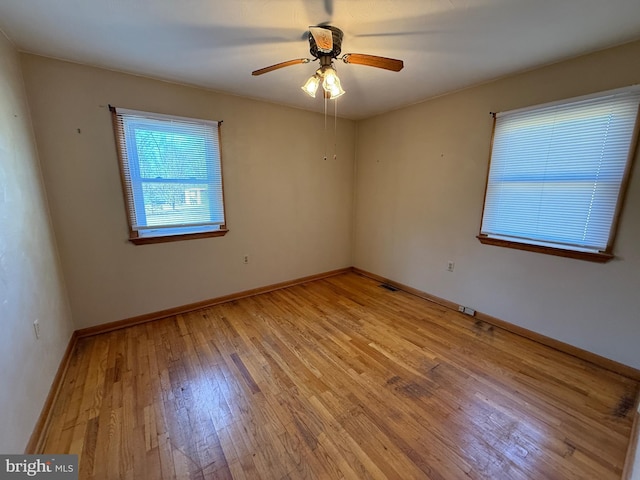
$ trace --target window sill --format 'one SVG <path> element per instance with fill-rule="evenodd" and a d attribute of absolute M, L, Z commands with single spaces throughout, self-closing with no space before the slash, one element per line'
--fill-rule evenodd
<path fill-rule="evenodd" d="M 214 237 L 218 237 L 226 235 L 228 233 L 228 229 L 223 229 L 215 231 L 183 234 L 168 235 L 153 237 L 132 237 L 128 240 L 136 245 L 140 245 L 171 242 L 178 241 Z"/>
<path fill-rule="evenodd" d="M 551 255 L 577 259 L 599 263 L 605 263 L 615 258 L 611 253 L 598 253 L 569 250 L 545 246 L 527 244 L 484 236 L 479 234 L 476 238 L 483 244 L 516 249 Z"/>

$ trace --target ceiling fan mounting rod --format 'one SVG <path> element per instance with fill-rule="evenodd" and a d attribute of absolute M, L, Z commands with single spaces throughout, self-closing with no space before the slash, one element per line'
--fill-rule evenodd
<path fill-rule="evenodd" d="M 318 58 L 320 62 L 320 67 L 326 67 L 331 66 L 332 62 L 333 59 L 331 55 L 322 55 L 318 57 Z"/>

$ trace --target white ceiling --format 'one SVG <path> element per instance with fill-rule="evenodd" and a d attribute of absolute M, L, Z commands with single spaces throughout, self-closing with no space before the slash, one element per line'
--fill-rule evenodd
<path fill-rule="evenodd" d="M 339 115 L 351 118 L 363 118 L 495 78 L 640 38 L 640 0 L 0 0 L 0 27 L 20 50 L 193 85 L 322 112 L 323 99 L 307 97 L 299 88 L 314 71 L 317 63 L 292 66 L 257 77 L 250 76 L 253 70 L 291 59 L 309 57 L 306 27 L 327 22 L 344 30 L 343 53 L 363 53 L 403 59 L 405 68 L 399 73 L 339 62 L 336 66 L 346 93 L 339 101 Z"/>

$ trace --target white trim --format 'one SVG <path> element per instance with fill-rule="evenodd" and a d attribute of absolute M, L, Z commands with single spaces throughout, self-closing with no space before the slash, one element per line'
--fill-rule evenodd
<path fill-rule="evenodd" d="M 154 225 L 149 225 L 145 226 L 137 225 L 132 226 L 132 230 L 156 230 L 170 228 L 185 228 L 190 227 L 213 226 L 218 226 L 225 225 L 225 222 L 201 222 L 199 223 L 190 223 L 176 224 Z"/>
<path fill-rule="evenodd" d="M 596 248 L 590 248 L 583 246 L 565 243 L 557 243 L 540 240 L 532 238 L 510 236 L 490 233 L 486 233 L 480 232 L 487 237 L 526 245 L 530 245 L 548 247 L 572 251 L 591 253 L 604 253 L 604 251 Z"/>

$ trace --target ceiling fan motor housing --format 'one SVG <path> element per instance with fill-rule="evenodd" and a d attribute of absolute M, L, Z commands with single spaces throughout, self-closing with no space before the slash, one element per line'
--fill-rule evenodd
<path fill-rule="evenodd" d="M 339 28 L 332 26 L 318 26 L 321 28 L 332 31 L 333 48 L 331 52 L 329 53 L 319 51 L 315 40 L 309 31 L 310 54 L 316 59 L 324 56 L 329 56 L 332 58 L 336 58 L 341 52 L 341 44 L 343 37 L 343 32 Z"/>

